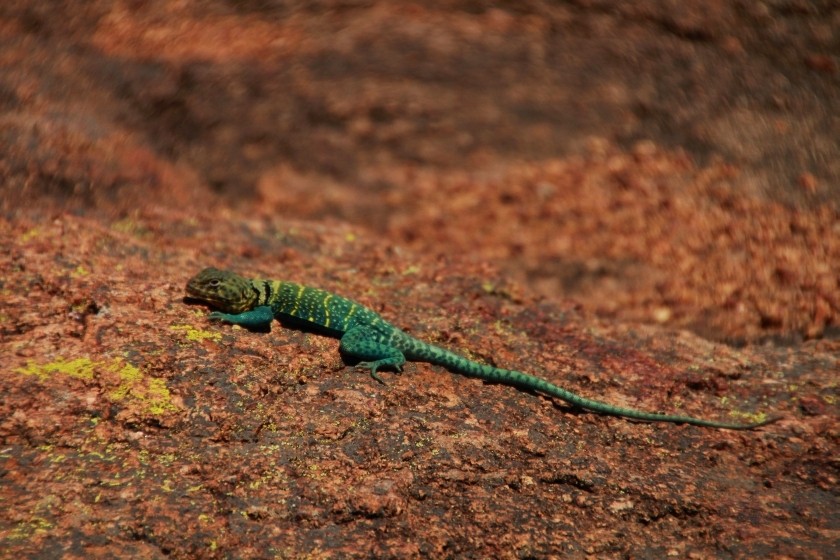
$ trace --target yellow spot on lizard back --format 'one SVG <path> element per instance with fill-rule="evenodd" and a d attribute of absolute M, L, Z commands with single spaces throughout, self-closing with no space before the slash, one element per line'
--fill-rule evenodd
<path fill-rule="evenodd" d="M 358 305 L 352 302 L 349 310 L 346 315 L 345 319 L 345 323 L 347 324 L 352 316 L 357 310 L 358 309 Z"/>
<path fill-rule="evenodd" d="M 329 301 L 334 297 L 333 294 L 329 294 L 323 299 L 324 313 L 325 313 L 324 326 L 330 327 L 331 322 L 329 305 Z"/>
<path fill-rule="evenodd" d="M 303 285 L 299 285 L 295 300 L 295 304 L 290 314 L 295 315 L 299 308 L 305 288 Z"/>

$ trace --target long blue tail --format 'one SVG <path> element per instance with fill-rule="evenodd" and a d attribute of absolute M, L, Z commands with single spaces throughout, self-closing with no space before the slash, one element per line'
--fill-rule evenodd
<path fill-rule="evenodd" d="M 662 422 L 694 425 L 704 427 L 734 430 L 751 430 L 771 423 L 781 419 L 777 417 L 753 423 L 743 424 L 707 420 L 688 416 L 653 413 L 630 408 L 616 406 L 583 397 L 540 378 L 520 371 L 503 369 L 477 363 L 445 349 L 412 338 L 412 343 L 406 345 L 405 351 L 410 360 L 423 361 L 442 366 L 452 372 L 485 380 L 492 383 L 498 383 L 540 392 L 560 399 L 572 405 L 598 413 L 650 422 Z"/>

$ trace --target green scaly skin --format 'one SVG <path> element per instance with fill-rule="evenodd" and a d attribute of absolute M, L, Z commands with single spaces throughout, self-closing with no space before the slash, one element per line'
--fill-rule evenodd
<path fill-rule="evenodd" d="M 477 363 L 442 348 L 420 341 L 392 325 L 367 307 L 327 291 L 290 282 L 246 278 L 229 271 L 207 268 L 189 280 L 186 289 L 187 297 L 215 307 L 209 318 L 254 329 L 269 330 L 273 319 L 315 329 L 340 339 L 340 350 L 347 355 L 362 360 L 356 367 L 369 369 L 373 378 L 382 381 L 377 372 L 381 367 L 401 371 L 406 360 L 433 363 L 459 374 L 539 392 L 561 399 L 575 406 L 598 413 L 645 421 L 689 424 L 705 427 L 736 430 L 749 430 L 774 422 L 777 418 L 749 424 L 740 424 L 714 421 L 685 416 L 662 414 L 615 406 L 582 397 L 540 378 L 519 371 L 503 369 Z"/>

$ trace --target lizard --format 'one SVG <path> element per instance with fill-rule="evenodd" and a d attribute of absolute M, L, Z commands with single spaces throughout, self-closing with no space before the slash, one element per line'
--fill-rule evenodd
<path fill-rule="evenodd" d="M 734 423 L 696 418 L 691 416 L 646 412 L 638 409 L 616 406 L 584 397 L 534 375 L 478 363 L 448 350 L 423 341 L 394 326 L 368 307 L 328 291 L 288 281 L 248 278 L 233 272 L 210 267 L 203 270 L 189 280 L 186 286 L 186 301 L 204 304 L 215 310 L 208 315 L 208 319 L 241 326 L 251 330 L 269 331 L 274 318 L 286 325 L 313 331 L 340 339 L 339 351 L 345 356 L 359 360 L 355 367 L 369 370 L 373 379 L 384 383 L 378 373 L 380 369 L 392 369 L 400 373 L 406 361 L 425 362 L 441 366 L 452 372 L 555 397 L 573 406 L 593 412 L 647 422 L 663 422 L 733 430 L 751 430 L 779 420 L 775 417 L 752 423 Z"/>

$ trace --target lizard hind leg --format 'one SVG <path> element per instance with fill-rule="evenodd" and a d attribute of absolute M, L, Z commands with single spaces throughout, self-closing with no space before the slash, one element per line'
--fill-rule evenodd
<path fill-rule="evenodd" d="M 375 330 L 365 327 L 354 327 L 344 333 L 340 340 L 340 351 L 347 355 L 361 360 L 355 367 L 369 369 L 372 377 L 379 382 L 385 384 L 376 371 L 383 367 L 395 369 L 398 373 L 402 371 L 402 367 L 405 362 L 405 357 L 401 351 L 383 341 L 384 337 Z"/>

